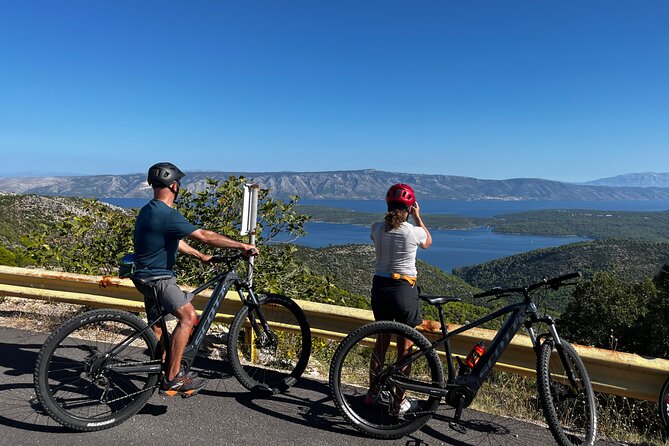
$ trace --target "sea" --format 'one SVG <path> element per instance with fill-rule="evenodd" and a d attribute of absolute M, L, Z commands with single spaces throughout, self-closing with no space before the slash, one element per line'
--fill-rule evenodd
<path fill-rule="evenodd" d="M 488 226 L 464 230 L 430 230 L 434 242 L 428 250 L 419 250 L 418 258 L 449 273 L 456 267 L 479 264 L 488 261 L 541 248 L 557 247 L 566 244 L 589 240 L 583 237 L 550 237 L 494 233 Z M 532 210 L 555 209 L 585 209 L 605 211 L 662 211 L 669 210 L 669 200 L 619 201 L 576 201 L 522 200 L 513 201 L 491 200 L 468 201 L 458 200 L 426 200 L 419 202 L 422 214 L 445 214 L 475 217 L 488 217 Z M 291 242 L 300 245 L 317 248 L 333 245 L 356 244 L 371 244 L 369 227 L 357 225 L 308 222 L 305 227 L 307 234 L 296 239 L 286 236 L 275 239 L 273 243 Z M 305 199 L 298 202 L 305 205 L 317 205 L 335 208 L 349 209 L 361 212 L 385 212 L 385 203 L 381 201 L 359 200 L 309 200 Z M 137 208 L 143 206 L 150 199 L 126 198 L 100 198 L 100 200 L 126 208 Z"/>

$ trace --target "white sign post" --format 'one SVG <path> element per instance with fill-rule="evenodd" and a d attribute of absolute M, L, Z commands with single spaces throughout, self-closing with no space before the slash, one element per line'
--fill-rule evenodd
<path fill-rule="evenodd" d="M 255 245 L 256 241 L 257 212 L 258 204 L 258 196 L 259 184 L 244 184 L 244 191 L 242 209 L 242 218 L 240 235 L 243 236 L 249 235 L 249 243 Z M 254 261 L 253 255 L 249 260 L 249 266 L 248 279 L 249 285 L 252 285 L 252 280 Z"/>

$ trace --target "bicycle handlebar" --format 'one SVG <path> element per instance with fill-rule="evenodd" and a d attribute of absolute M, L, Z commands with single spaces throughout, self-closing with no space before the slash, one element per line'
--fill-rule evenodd
<path fill-rule="evenodd" d="M 507 288 L 496 287 L 484 292 L 475 294 L 472 296 L 475 298 L 480 298 L 490 296 L 496 296 L 500 297 L 501 295 L 508 294 L 530 292 L 542 287 L 548 286 L 556 290 L 561 287 L 573 284 L 574 283 L 564 283 L 564 282 L 572 279 L 581 277 L 583 275 L 579 272 L 575 272 L 549 279 L 545 278 L 539 282 L 525 287 Z"/>
<path fill-rule="evenodd" d="M 254 256 L 258 254 L 258 252 L 255 248 L 250 250 L 249 250 L 244 253 L 239 253 L 232 256 L 224 256 L 217 254 L 212 256 L 208 263 L 216 264 L 221 263 L 225 263 L 229 265 L 241 259 L 247 259 L 251 256 Z"/>

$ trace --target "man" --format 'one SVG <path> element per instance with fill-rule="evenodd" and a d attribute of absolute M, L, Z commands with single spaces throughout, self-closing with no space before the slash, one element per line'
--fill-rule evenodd
<path fill-rule="evenodd" d="M 145 305 L 149 321 L 154 320 L 160 315 L 153 296 L 157 296 L 164 311 L 173 315 L 178 319 L 178 323 L 171 336 L 170 353 L 163 378 L 160 384 L 161 393 L 173 396 L 178 394 L 185 396 L 194 394 L 206 385 L 206 380 L 184 369 L 180 363 L 191 332 L 197 321 L 197 314 L 191 302 L 193 294 L 182 290 L 178 287 L 173 269 L 178 251 L 196 258 L 205 263 L 209 262 L 212 256 L 203 253 L 187 244 L 182 238 L 194 240 L 219 248 L 237 249 L 248 255 L 257 253 L 255 246 L 236 241 L 208 230 L 198 228 L 187 221 L 173 206 L 180 189 L 180 180 L 186 175 L 172 163 L 162 162 L 154 165 L 149 169 L 147 179 L 153 190 L 154 198 L 141 209 L 136 221 L 134 235 L 134 242 L 136 269 L 133 279 L 135 286 L 145 297 Z M 162 343 L 162 330 L 157 323 L 152 328 Z M 158 276 L 163 277 L 149 282 L 137 280 Z"/>

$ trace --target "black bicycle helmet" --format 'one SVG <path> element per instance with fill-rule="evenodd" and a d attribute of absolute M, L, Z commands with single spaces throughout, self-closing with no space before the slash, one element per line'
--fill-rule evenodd
<path fill-rule="evenodd" d="M 173 164 L 168 162 L 160 162 L 150 167 L 148 171 L 147 181 L 149 185 L 167 187 L 183 178 L 185 175 L 180 169 Z"/>

